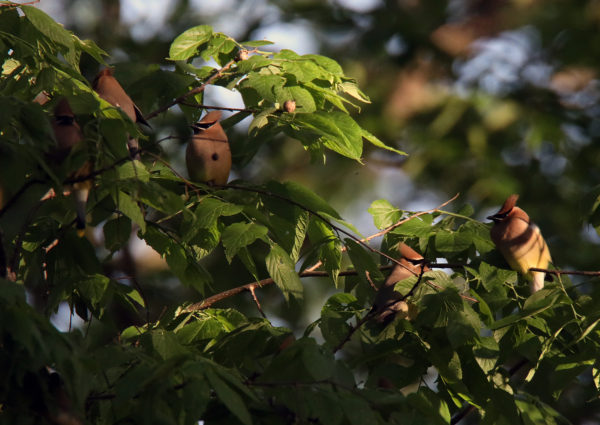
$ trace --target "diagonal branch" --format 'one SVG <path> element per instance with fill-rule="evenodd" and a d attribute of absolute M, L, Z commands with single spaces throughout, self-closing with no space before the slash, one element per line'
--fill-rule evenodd
<path fill-rule="evenodd" d="M 386 234 L 397 227 L 417 217 L 434 212 L 447 205 L 451 202 L 455 200 L 459 195 L 458 193 L 456 196 L 437 207 L 426 211 L 416 213 L 409 217 L 401 220 L 389 227 L 381 231 L 366 238 L 362 239 L 363 243 L 375 238 Z M 307 271 L 314 271 L 322 265 L 321 260 L 314 265 L 308 268 Z M 348 249 L 344 246 L 341 251 L 344 252 Z"/>
<path fill-rule="evenodd" d="M 341 228 L 333 224 L 319 213 L 308 208 L 299 203 L 278 194 L 258 189 L 234 185 L 212 185 L 216 187 L 237 189 L 238 190 L 243 190 L 258 193 L 277 198 L 283 200 L 300 208 L 312 214 L 337 231 L 337 232 L 342 233 L 349 237 L 372 252 L 380 255 L 390 260 L 394 263 L 399 265 L 412 273 L 416 275 L 413 271 L 406 267 L 397 260 L 370 246 L 362 240 Z"/>
<path fill-rule="evenodd" d="M 181 105 L 184 105 L 189 107 L 193 107 L 201 109 L 222 110 L 236 112 L 249 112 L 253 113 L 257 111 L 256 110 L 250 109 L 244 109 L 227 107 L 211 106 L 199 104 L 193 104 L 185 102 L 180 102 Z"/>
<path fill-rule="evenodd" d="M 258 288 L 275 283 L 275 282 L 272 278 L 268 278 L 256 282 L 234 288 L 215 295 L 205 299 L 186 308 L 183 312 L 190 312 L 202 310 L 210 308 L 214 303 L 224 299 L 238 294 L 247 291 L 251 292 Z M 330 275 L 324 271 L 305 271 L 299 274 L 299 277 L 326 277 Z M 340 271 L 339 276 L 347 276 L 358 275 L 358 271 L 353 270 L 347 271 Z M 388 265 L 379 267 L 380 270 L 389 270 L 394 266 Z"/>
<path fill-rule="evenodd" d="M 198 87 L 193 89 L 187 93 L 174 100 L 152 112 L 145 117 L 147 121 L 165 111 L 175 105 L 183 102 L 189 97 L 195 95 L 204 91 L 208 85 L 212 83 L 215 79 L 219 77 L 236 62 L 232 60 L 216 71 L 216 72 L 202 84 Z"/>

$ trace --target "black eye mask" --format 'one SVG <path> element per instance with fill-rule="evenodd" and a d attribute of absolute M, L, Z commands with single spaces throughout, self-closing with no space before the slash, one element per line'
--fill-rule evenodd
<path fill-rule="evenodd" d="M 73 125 L 75 118 L 71 116 L 57 116 L 56 118 L 56 122 L 60 125 L 62 126 Z"/>
<path fill-rule="evenodd" d="M 408 262 L 415 266 L 417 266 L 423 264 L 425 261 L 425 259 L 413 259 L 405 258 Z"/>
<path fill-rule="evenodd" d="M 198 134 L 200 131 L 207 130 L 217 123 L 215 122 L 207 122 L 203 123 L 197 123 L 190 126 L 194 131 L 195 134 Z"/>
<path fill-rule="evenodd" d="M 512 208 L 507 211 L 502 213 L 498 213 L 494 215 L 490 216 L 489 216 L 486 218 L 494 221 L 500 221 L 506 218 L 510 213 L 513 209 L 514 208 Z"/>

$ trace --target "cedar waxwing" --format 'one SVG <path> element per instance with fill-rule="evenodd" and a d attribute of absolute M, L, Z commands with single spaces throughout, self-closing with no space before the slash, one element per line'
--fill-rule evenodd
<path fill-rule="evenodd" d="M 494 221 L 490 234 L 492 240 L 512 269 L 525 276 L 528 280 L 532 280 L 530 287 L 532 294 L 543 288 L 544 284 L 545 272 L 530 272 L 529 268 L 547 268 L 551 258 L 547 245 L 538 227 L 530 221 L 529 216 L 521 209 L 515 206 L 519 195 L 511 195 L 506 201 L 498 213 L 487 218 Z"/>
<path fill-rule="evenodd" d="M 129 117 L 132 121 L 146 126 L 150 128 L 152 127 L 147 123 L 138 107 L 133 102 L 113 76 L 114 68 L 105 68 L 98 73 L 92 83 L 92 88 L 100 97 L 115 107 L 120 107 Z M 138 141 L 130 137 L 128 143 L 129 150 L 130 154 L 133 159 L 140 160 Z"/>
<path fill-rule="evenodd" d="M 376 310 L 394 302 L 402 298 L 402 294 L 394 290 L 396 283 L 412 276 L 419 276 L 426 260 L 419 254 L 407 245 L 403 243 L 399 243 L 400 256 L 398 260 L 405 267 L 395 264 L 390 274 L 378 291 L 372 306 L 372 310 Z M 380 314 L 376 321 L 379 323 L 391 323 L 396 317 L 405 318 L 412 316 L 410 306 L 404 301 L 399 301 L 391 306 Z M 427 272 L 432 270 L 425 266 L 423 271 Z"/>
<path fill-rule="evenodd" d="M 73 146 L 83 140 L 83 136 L 79 124 L 75 121 L 75 117 L 67 99 L 64 98 L 59 101 L 54 110 L 54 119 L 51 124 L 56 138 L 58 151 L 52 155 L 57 162 L 63 161 L 69 153 Z M 76 222 L 77 233 L 81 237 L 85 233 L 86 206 L 87 200 L 92 184 L 90 180 L 74 183 L 71 189 L 71 194 L 77 215 Z M 93 170 L 93 162 L 87 161 L 81 168 L 69 175 L 69 178 L 76 178 L 90 174 Z"/>
<path fill-rule="evenodd" d="M 207 114 L 197 123 L 190 126 L 194 130 L 194 134 L 189 141 L 186 152 L 186 164 L 189 176 L 191 181 L 210 184 L 223 185 L 227 183 L 232 164 L 230 148 L 227 137 L 219 122 L 222 114 L 221 111 L 212 111 Z"/>

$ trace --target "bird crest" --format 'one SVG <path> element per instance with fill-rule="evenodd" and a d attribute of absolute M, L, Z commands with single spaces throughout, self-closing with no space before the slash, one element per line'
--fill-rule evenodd
<path fill-rule="evenodd" d="M 113 76 L 114 72 L 114 68 L 108 67 L 106 67 L 99 72 L 94 79 L 92 83 L 92 88 L 98 87 L 97 86 L 97 85 L 99 81 L 102 77 L 109 76 Z"/>
<path fill-rule="evenodd" d="M 515 194 L 513 194 L 506 200 L 501 209 L 497 214 L 501 214 L 506 213 L 513 209 L 515 206 L 519 197 L 519 195 Z"/>

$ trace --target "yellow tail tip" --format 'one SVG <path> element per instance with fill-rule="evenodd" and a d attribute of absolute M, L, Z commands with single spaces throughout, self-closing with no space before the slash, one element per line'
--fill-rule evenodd
<path fill-rule="evenodd" d="M 83 237 L 85 234 L 85 229 L 77 229 L 77 234 L 79 237 Z"/>

